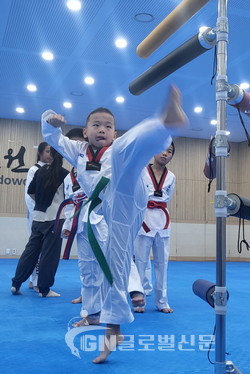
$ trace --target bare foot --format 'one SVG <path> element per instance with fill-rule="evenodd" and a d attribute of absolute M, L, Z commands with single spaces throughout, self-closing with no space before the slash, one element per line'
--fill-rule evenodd
<path fill-rule="evenodd" d="M 138 292 L 139 293 L 135 293 L 132 298 L 131 301 L 134 308 L 138 307 L 142 307 L 145 306 L 145 300 L 143 294 L 142 294 Z"/>
<path fill-rule="evenodd" d="M 145 309 L 146 308 L 138 306 L 134 308 L 134 312 L 137 313 L 144 313 Z"/>
<path fill-rule="evenodd" d="M 28 286 L 28 288 L 33 289 L 33 282 L 31 281 L 29 281 Z"/>
<path fill-rule="evenodd" d="M 11 288 L 11 293 L 14 295 L 21 295 L 21 291 L 17 288 L 13 286 Z"/>
<path fill-rule="evenodd" d="M 100 355 L 94 359 L 93 358 L 93 363 L 99 364 L 100 363 L 104 362 L 109 355 L 114 351 L 117 345 L 122 343 L 124 339 L 124 337 L 121 333 L 120 329 L 120 325 L 107 324 L 106 334 L 105 338 L 103 351 L 101 351 Z"/>
<path fill-rule="evenodd" d="M 88 316 L 84 318 L 79 321 L 76 322 L 71 326 L 75 327 L 79 327 L 93 325 L 98 325 L 99 323 L 99 318 L 94 318 L 90 316 Z"/>
<path fill-rule="evenodd" d="M 163 111 L 163 116 L 162 118 L 164 123 L 166 127 L 183 128 L 187 127 L 188 121 L 187 117 L 183 109 L 182 108 L 181 98 L 181 94 L 179 90 L 176 86 L 170 86 L 170 89 L 166 106 Z"/>
<path fill-rule="evenodd" d="M 173 313 L 173 309 L 169 308 L 164 308 L 160 310 L 161 312 L 166 313 Z"/>
<path fill-rule="evenodd" d="M 46 298 L 51 297 L 58 297 L 62 296 L 60 294 L 55 292 L 51 290 L 48 290 L 50 291 L 46 294 L 43 294 L 39 292 L 39 297 L 48 297 Z"/>
<path fill-rule="evenodd" d="M 77 298 L 72 300 L 73 305 L 74 304 L 77 304 L 82 303 L 82 296 L 80 296 Z"/>

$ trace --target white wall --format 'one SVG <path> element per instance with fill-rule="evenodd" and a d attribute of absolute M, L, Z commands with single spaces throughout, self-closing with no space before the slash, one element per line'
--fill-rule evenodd
<path fill-rule="evenodd" d="M 170 251 L 170 257 L 174 260 L 208 260 L 215 259 L 216 255 L 216 229 L 214 224 L 179 223 L 172 223 L 172 227 Z M 28 231 L 26 218 L 22 217 L 0 217 L 0 229 L 1 233 L 0 248 L 0 257 L 16 257 L 11 254 L 13 249 L 16 249 L 17 256 L 20 256 L 28 239 Z M 238 225 L 227 224 L 227 257 L 237 261 L 244 260 L 250 260 L 250 253 L 244 246 L 241 255 L 237 251 L 237 243 Z M 246 240 L 250 241 L 250 227 L 248 224 L 245 228 L 245 232 Z M 71 257 L 77 257 L 76 245 L 74 242 L 71 252 Z M 11 250 L 10 255 L 6 255 L 6 248 Z"/>
<path fill-rule="evenodd" d="M 0 247 L 0 257 L 15 258 L 12 254 L 12 250 L 15 249 L 18 257 L 22 254 L 29 237 L 27 219 L 23 217 L 0 217 L 0 230 L 1 234 Z M 74 242 L 71 251 L 71 256 L 77 257 L 77 252 L 75 243 Z M 63 240 L 62 255 L 66 240 Z M 10 249 L 10 254 L 6 255 L 6 249 Z"/>

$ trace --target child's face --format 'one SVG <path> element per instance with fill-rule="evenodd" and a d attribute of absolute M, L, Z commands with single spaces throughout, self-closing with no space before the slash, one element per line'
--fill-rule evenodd
<path fill-rule="evenodd" d="M 84 130 L 84 136 L 88 138 L 89 144 L 97 148 L 99 148 L 111 145 L 111 144 L 116 137 L 115 127 L 114 120 L 113 116 L 108 113 L 102 112 L 93 113 L 90 117 L 86 127 Z"/>
<path fill-rule="evenodd" d="M 171 146 L 160 154 L 154 156 L 155 161 L 159 164 L 163 166 L 164 166 L 168 163 L 169 163 L 173 156 L 173 147 L 171 144 Z"/>
<path fill-rule="evenodd" d="M 46 164 L 50 164 L 52 161 L 53 160 L 51 156 L 50 150 L 50 146 L 48 146 L 50 145 L 46 146 L 42 153 L 40 155 L 40 161 L 46 163 Z"/>

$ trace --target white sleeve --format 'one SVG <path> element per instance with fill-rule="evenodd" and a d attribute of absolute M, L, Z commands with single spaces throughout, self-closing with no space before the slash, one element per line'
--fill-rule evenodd
<path fill-rule="evenodd" d="M 175 187 L 176 178 L 173 174 L 173 180 L 170 187 L 169 191 L 168 195 L 169 193 L 169 201 L 171 200 Z"/>
<path fill-rule="evenodd" d="M 28 210 L 30 214 L 33 212 L 35 206 L 35 202 L 34 201 L 27 192 L 28 190 L 29 185 L 31 182 L 35 174 L 38 169 L 34 164 L 28 171 L 26 179 L 25 190 L 25 202 Z"/>
<path fill-rule="evenodd" d="M 68 204 L 70 205 L 66 205 L 64 209 L 65 220 L 62 228 L 62 232 L 64 230 L 71 230 L 72 222 L 71 216 L 72 217 L 74 213 L 74 204 Z M 64 189 L 65 199 L 72 197 L 72 186 L 70 174 L 69 174 L 65 177 L 64 182 Z"/>
<path fill-rule="evenodd" d="M 50 115 L 55 112 L 49 110 L 42 114 L 42 119 L 41 123 L 42 127 L 42 133 L 44 140 L 59 152 L 69 163 L 75 167 L 77 166 L 77 162 L 78 156 L 83 142 L 71 140 L 68 138 L 62 135 L 62 131 L 61 128 L 50 125 L 46 120 L 48 120 Z"/>

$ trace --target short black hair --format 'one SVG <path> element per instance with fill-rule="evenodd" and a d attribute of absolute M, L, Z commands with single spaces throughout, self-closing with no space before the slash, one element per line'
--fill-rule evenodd
<path fill-rule="evenodd" d="M 65 134 L 67 135 L 64 135 L 70 139 L 75 138 L 80 138 L 84 139 L 83 133 L 83 129 L 81 128 L 74 128 L 70 130 Z"/>
<path fill-rule="evenodd" d="M 108 109 L 103 107 L 99 107 L 97 108 L 89 113 L 89 114 L 86 119 L 86 126 L 87 126 L 90 116 L 95 113 L 106 113 L 111 115 L 114 119 L 114 125 L 115 123 L 115 117 L 113 113 Z"/>
<path fill-rule="evenodd" d="M 171 145 L 173 148 L 172 157 L 174 155 L 175 151 L 175 146 L 173 141 L 172 140 Z"/>

